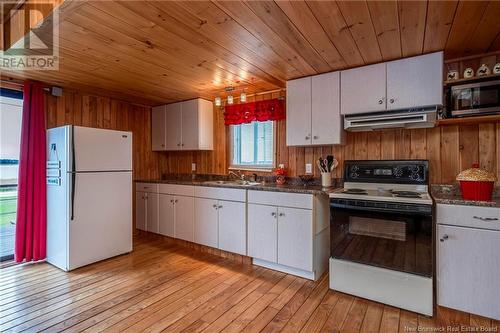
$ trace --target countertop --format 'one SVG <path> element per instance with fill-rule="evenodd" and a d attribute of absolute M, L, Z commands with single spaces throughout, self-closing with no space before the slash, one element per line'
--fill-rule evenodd
<path fill-rule="evenodd" d="M 496 188 L 493 195 L 492 201 L 478 201 L 464 200 L 461 196 L 459 187 L 456 185 L 431 185 L 431 194 L 436 204 L 466 205 L 470 206 L 474 206 L 495 207 L 500 208 L 500 188 Z"/>
<path fill-rule="evenodd" d="M 137 180 L 134 182 L 168 184 L 187 185 L 198 186 L 213 187 L 234 188 L 251 190 L 281 192 L 311 194 L 327 194 L 335 189 L 335 187 L 328 188 L 324 188 L 320 185 L 304 185 L 293 183 L 286 183 L 283 185 L 278 185 L 273 182 L 267 181 L 258 185 L 253 185 L 249 186 L 232 184 L 220 184 L 206 183 L 206 181 L 214 181 L 214 179 L 181 179 L 171 178 L 173 179 L 151 180 Z"/>

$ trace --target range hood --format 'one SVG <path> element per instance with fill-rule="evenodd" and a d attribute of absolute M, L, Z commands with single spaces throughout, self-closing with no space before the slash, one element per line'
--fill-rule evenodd
<path fill-rule="evenodd" d="M 387 111 L 367 114 L 345 115 L 344 120 L 344 129 L 350 131 L 368 131 L 381 129 L 402 128 L 430 128 L 435 126 L 437 115 L 437 106 L 423 108 L 404 110 Z"/>

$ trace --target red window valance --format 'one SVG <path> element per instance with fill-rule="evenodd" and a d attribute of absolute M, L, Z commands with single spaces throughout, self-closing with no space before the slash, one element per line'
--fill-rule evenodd
<path fill-rule="evenodd" d="M 224 115 L 225 125 L 235 125 L 249 123 L 253 121 L 257 121 L 280 120 L 285 119 L 285 109 L 284 100 L 276 98 L 277 99 L 273 99 L 240 104 L 226 105 Z"/>

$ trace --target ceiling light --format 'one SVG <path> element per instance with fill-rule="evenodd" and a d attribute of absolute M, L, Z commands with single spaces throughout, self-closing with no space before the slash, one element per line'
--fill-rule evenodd
<path fill-rule="evenodd" d="M 243 91 L 240 95 L 240 102 L 245 103 L 247 99 L 246 93 L 244 92 Z"/>
<path fill-rule="evenodd" d="M 233 97 L 232 95 L 228 95 L 227 98 L 227 102 L 229 105 L 233 104 Z"/>
<path fill-rule="evenodd" d="M 214 103 L 215 101 L 215 106 L 221 106 L 222 102 L 221 97 L 216 97 Z"/>

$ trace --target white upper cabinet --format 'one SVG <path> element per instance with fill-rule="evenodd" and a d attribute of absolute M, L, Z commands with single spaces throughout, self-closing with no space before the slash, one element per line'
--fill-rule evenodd
<path fill-rule="evenodd" d="M 340 72 L 333 72 L 324 74 L 318 75 L 312 77 L 312 101 L 311 105 L 312 111 L 312 115 L 311 119 L 312 125 L 312 145 L 340 144 L 343 143 L 343 122 L 340 113 Z"/>
<path fill-rule="evenodd" d="M 152 150 L 157 151 L 166 150 L 166 128 L 165 130 L 166 122 L 166 105 L 162 105 L 158 106 L 152 108 L 151 122 L 152 136 Z"/>
<path fill-rule="evenodd" d="M 346 115 L 391 110 L 430 106 L 443 104 L 443 52 L 437 52 L 429 54 L 346 70 L 341 72 L 341 113 Z"/>
<path fill-rule="evenodd" d="M 165 128 L 166 144 L 165 142 L 166 148 L 163 150 L 180 150 L 182 141 L 182 127 L 181 129 L 182 121 L 182 103 L 175 103 L 166 105 L 166 115 L 165 119 L 166 123 Z"/>
<path fill-rule="evenodd" d="M 311 145 L 311 80 L 311 76 L 294 80 L 287 81 L 286 116 L 286 138 L 288 146 L 298 146 Z"/>
<path fill-rule="evenodd" d="M 377 111 L 381 111 L 386 109 L 386 63 L 382 63 L 346 70 L 341 72 L 341 114 L 353 114 Z"/>
<path fill-rule="evenodd" d="M 438 52 L 390 62 L 387 63 L 387 110 L 437 105 L 443 104 L 443 52 Z"/>
<path fill-rule="evenodd" d="M 153 150 L 209 150 L 213 149 L 213 107 L 212 102 L 201 99 L 196 99 L 170 104 L 163 106 L 153 108 L 152 119 L 152 144 Z M 157 125 L 155 122 L 161 122 Z"/>
<path fill-rule="evenodd" d="M 339 72 L 334 72 L 287 81 L 287 95 L 286 120 L 287 146 L 302 146 L 336 144 L 341 144 L 343 141 L 343 125 L 340 113 L 340 77 Z"/>

